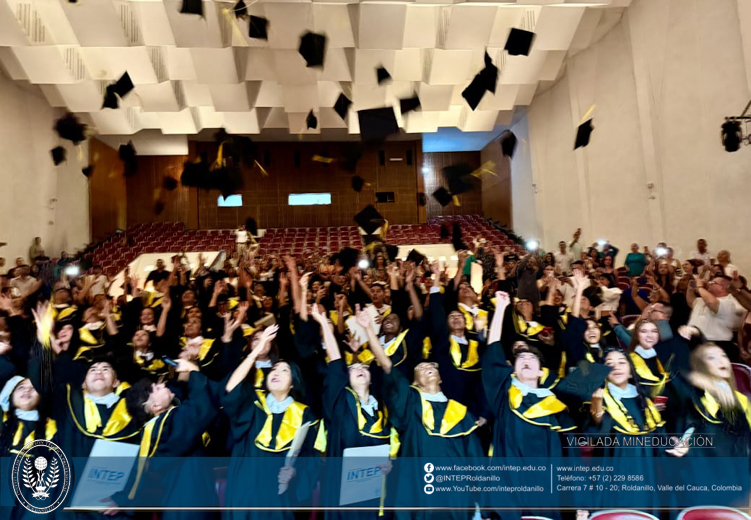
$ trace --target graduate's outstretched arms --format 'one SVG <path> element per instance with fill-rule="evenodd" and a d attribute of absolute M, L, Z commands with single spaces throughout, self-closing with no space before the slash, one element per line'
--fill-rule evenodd
<path fill-rule="evenodd" d="M 407 289 L 414 312 L 414 319 L 418 321 L 422 318 L 424 312 L 422 302 L 420 297 L 417 293 L 414 283 L 416 275 L 416 269 L 414 265 L 410 265 L 407 269 L 405 280 L 405 288 Z"/>
<path fill-rule="evenodd" d="M 338 347 L 338 345 L 326 316 L 320 312 L 318 305 L 313 305 L 311 311 L 311 315 L 314 320 L 319 323 L 323 332 L 323 338 L 326 352 L 330 362 L 341 359 L 341 353 Z"/>
<path fill-rule="evenodd" d="M 301 320 L 307 322 L 308 318 L 307 292 L 308 288 L 309 280 L 312 273 L 306 273 L 299 279 L 299 290 L 300 288 L 299 296 L 300 300 L 299 309 L 299 315 Z M 298 306 L 296 303 L 296 309 Z"/>
<path fill-rule="evenodd" d="M 574 317 L 580 317 L 581 313 L 581 299 L 583 295 L 584 291 L 589 284 L 589 280 L 587 277 L 577 270 L 574 273 L 574 284 L 576 293 L 573 302 L 571 315 Z"/>
<path fill-rule="evenodd" d="M 496 310 L 493 316 L 488 336 L 488 345 L 500 341 L 503 327 L 504 316 L 506 309 L 510 304 L 510 297 L 508 293 L 499 291 L 495 293 L 496 301 Z"/>
<path fill-rule="evenodd" d="M 380 366 L 386 374 L 390 374 L 392 369 L 392 361 L 384 351 L 382 346 L 374 331 L 370 317 L 367 313 L 361 310 L 359 304 L 356 307 L 356 319 L 359 325 L 365 329 L 368 336 L 369 346 L 377 361 Z"/>
<path fill-rule="evenodd" d="M 161 305 L 162 306 L 162 310 L 157 326 L 156 337 L 163 337 L 166 330 L 167 322 L 168 315 L 171 308 L 172 303 L 169 291 L 164 294 Z"/>
<path fill-rule="evenodd" d="M 254 366 L 256 360 L 261 352 L 267 351 L 270 346 L 270 342 L 275 338 L 278 330 L 278 325 L 275 324 L 265 329 L 262 334 L 259 344 L 245 359 L 232 374 L 228 380 L 225 389 L 227 393 L 231 392 L 237 386 L 247 377 L 250 371 Z"/>

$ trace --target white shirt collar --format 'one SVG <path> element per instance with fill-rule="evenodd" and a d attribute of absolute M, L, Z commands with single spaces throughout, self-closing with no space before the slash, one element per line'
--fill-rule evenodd
<path fill-rule="evenodd" d="M 141 330 L 144 330 L 150 332 L 155 332 L 157 328 L 156 327 L 156 326 L 152 324 L 153 325 L 143 325 L 141 326 Z"/>
<path fill-rule="evenodd" d="M 444 394 L 442 391 L 440 391 L 434 394 L 430 394 L 425 392 L 420 392 L 423 399 L 432 402 L 447 402 L 448 398 Z"/>
<path fill-rule="evenodd" d="M 147 361 L 151 361 L 154 357 L 154 353 L 150 351 L 145 352 L 139 351 L 135 351 L 136 355 L 141 358 Z"/>
<path fill-rule="evenodd" d="M 287 396 L 284 400 L 280 402 L 276 400 L 272 394 L 268 393 L 266 396 L 266 404 L 268 408 L 272 414 L 277 414 L 284 413 L 294 400 L 291 396 Z"/>
<path fill-rule="evenodd" d="M 657 354 L 654 348 L 649 349 L 645 349 L 639 345 L 635 348 L 635 352 L 641 357 L 644 359 L 649 359 L 653 358 L 657 356 Z"/>
<path fill-rule="evenodd" d="M 638 394 L 636 387 L 632 384 L 628 384 L 625 390 L 620 389 L 620 388 L 612 383 L 608 382 L 608 389 L 611 395 L 616 399 L 620 401 L 624 398 L 637 398 Z"/>
<path fill-rule="evenodd" d="M 368 402 L 364 403 L 360 400 L 361 409 L 367 412 L 371 417 L 375 417 L 375 413 L 378 409 L 378 401 L 373 395 L 369 395 Z"/>
<path fill-rule="evenodd" d="M 200 347 L 203 343 L 204 339 L 202 336 L 197 336 L 197 337 L 190 339 L 187 340 L 186 346 L 188 347 L 192 347 L 196 346 Z"/>
<path fill-rule="evenodd" d="M 590 348 L 599 349 L 601 350 L 601 345 L 600 347 L 599 343 L 595 343 L 597 344 L 589 344 L 589 346 Z"/>
<path fill-rule="evenodd" d="M 87 323 L 82 327 L 89 330 L 90 331 L 95 331 L 100 329 L 103 327 L 104 323 L 103 321 L 98 321 L 91 323 Z"/>
<path fill-rule="evenodd" d="M 380 342 L 383 348 L 385 349 L 389 347 L 397 338 L 396 336 L 389 341 L 387 342 L 385 342 L 385 336 L 380 336 Z"/>
<path fill-rule="evenodd" d="M 544 398 L 548 396 L 554 395 L 553 392 L 546 388 L 533 388 L 527 385 L 520 381 L 514 376 L 511 380 L 513 385 L 519 389 L 522 393 L 523 397 L 530 393 L 534 395 L 539 398 Z"/>
<path fill-rule="evenodd" d="M 104 405 L 108 408 L 110 408 L 119 401 L 120 397 L 113 392 L 101 397 L 85 393 L 85 397 L 93 402 L 98 405 Z"/>
<path fill-rule="evenodd" d="M 460 337 L 453 335 L 451 335 L 451 338 L 455 340 L 456 342 L 460 344 L 467 345 L 468 343 L 466 337 Z"/>
<path fill-rule="evenodd" d="M 255 365 L 256 369 L 267 368 L 271 368 L 273 365 L 271 361 L 272 360 L 264 360 L 266 361 L 260 360 L 256 360 Z"/>

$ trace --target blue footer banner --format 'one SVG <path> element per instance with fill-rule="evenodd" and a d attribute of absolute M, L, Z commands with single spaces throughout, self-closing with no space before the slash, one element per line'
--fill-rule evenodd
<path fill-rule="evenodd" d="M 195 508 L 204 509 L 235 508 L 301 508 L 404 509 L 427 508 L 541 510 L 551 508 L 570 509 L 629 508 L 646 510 L 675 509 L 704 505 L 749 508 L 749 459 L 716 457 L 648 458 L 623 456 L 616 458 L 405 458 L 359 457 L 351 458 L 300 457 L 290 463 L 284 456 L 251 458 L 152 458 L 104 457 L 72 458 L 59 462 L 50 457 L 3 458 L 0 462 L 0 507 L 34 506 L 43 513 L 60 506 L 82 510 Z"/>

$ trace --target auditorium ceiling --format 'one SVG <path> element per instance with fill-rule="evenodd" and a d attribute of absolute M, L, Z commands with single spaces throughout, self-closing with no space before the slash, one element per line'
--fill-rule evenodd
<path fill-rule="evenodd" d="M 252 135 L 265 133 L 290 136 L 360 135 L 358 111 L 390 106 L 404 134 L 432 133 L 445 126 L 468 132 L 485 132 L 510 124 L 516 108 L 530 104 L 536 92 L 555 81 L 563 72 L 567 57 L 589 46 L 617 22 L 630 0 L 604 0 L 584 3 L 559 0 L 445 1 L 246 1 L 247 16 L 238 17 L 236 1 L 202 1 L 202 15 L 182 13 L 182 0 L 0 0 L 0 62 L 9 78 L 37 86 L 52 106 L 67 108 L 103 136 L 164 135 L 172 139 L 203 135 L 222 127 L 229 133 Z M 485 52 L 498 71 L 494 93 L 487 91 L 473 111 L 462 93 L 486 64 Z M 322 66 L 309 67 L 299 51 L 303 34 L 326 35 Z M 504 49 L 512 27 L 536 33 L 528 55 L 511 55 Z M 135 88 L 116 101 L 118 108 L 103 108 L 105 93 L 126 71 Z M 250 16 L 268 20 L 266 39 L 251 37 Z M 421 108 L 402 114 L 400 100 L 417 97 Z M 335 106 L 342 93 L 352 103 L 342 119 Z M 378 67 L 385 70 L 391 78 L 378 84 Z M 316 127 L 311 127 L 310 111 L 316 118 Z"/>

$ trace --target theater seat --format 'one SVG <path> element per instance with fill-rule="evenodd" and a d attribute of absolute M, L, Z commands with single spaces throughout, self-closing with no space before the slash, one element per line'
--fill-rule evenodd
<path fill-rule="evenodd" d="M 751 397 L 751 367 L 740 363 L 733 363 L 733 371 L 736 383 L 737 390 L 746 395 Z"/>
<path fill-rule="evenodd" d="M 738 510 L 721 506 L 699 506 L 686 509 L 680 513 L 677 520 L 749 520 L 750 516 Z"/>
<path fill-rule="evenodd" d="M 639 511 L 622 509 L 624 510 L 612 510 L 597 512 L 590 515 L 590 520 L 658 520 L 658 518 L 650 514 Z"/>

